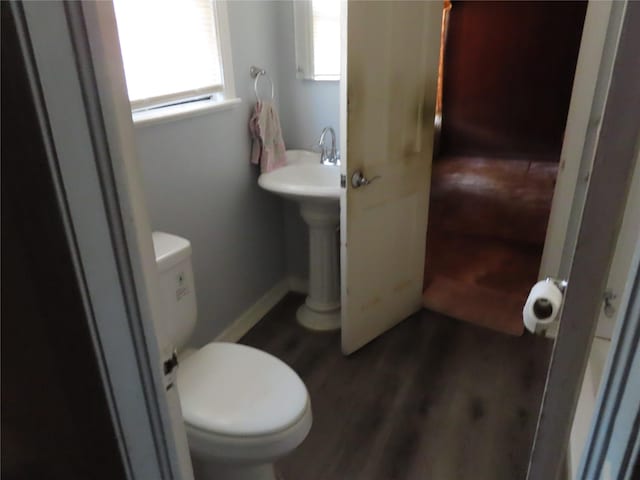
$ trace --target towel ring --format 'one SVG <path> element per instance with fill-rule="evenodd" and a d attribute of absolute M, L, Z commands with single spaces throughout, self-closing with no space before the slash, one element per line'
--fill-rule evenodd
<path fill-rule="evenodd" d="M 258 88 L 259 80 L 261 76 L 264 76 L 269 82 L 271 86 L 271 100 L 275 99 L 274 98 L 274 86 L 273 82 L 270 77 L 265 70 L 254 66 L 250 67 L 250 75 L 255 79 L 254 84 L 254 88 L 256 99 L 258 102 L 262 101 L 259 95 Z"/>

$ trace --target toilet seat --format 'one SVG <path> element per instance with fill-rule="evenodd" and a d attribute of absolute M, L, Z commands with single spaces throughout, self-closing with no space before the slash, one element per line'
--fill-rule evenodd
<path fill-rule="evenodd" d="M 304 384 L 297 374 L 286 364 L 272 355 L 248 346 L 229 343 L 214 342 L 205 346 L 188 357 L 179 366 L 177 376 L 177 385 L 190 446 L 194 450 L 207 457 L 258 461 L 263 458 L 272 458 L 291 451 L 306 437 L 311 425 L 311 413 L 308 393 Z"/>

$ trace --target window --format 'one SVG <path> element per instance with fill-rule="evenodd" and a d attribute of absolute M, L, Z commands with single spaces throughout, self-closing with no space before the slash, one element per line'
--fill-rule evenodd
<path fill-rule="evenodd" d="M 226 12 L 220 8 L 224 5 L 207 0 L 114 0 L 114 5 L 129 97 L 133 111 L 153 109 L 158 107 L 189 103 L 198 100 L 222 101 L 233 96 L 226 21 Z"/>
<path fill-rule="evenodd" d="M 298 78 L 318 80 L 339 80 L 340 76 L 340 14 L 341 4 L 340 0 L 302 0 L 293 2 L 294 6 L 296 53 L 297 74 Z"/>

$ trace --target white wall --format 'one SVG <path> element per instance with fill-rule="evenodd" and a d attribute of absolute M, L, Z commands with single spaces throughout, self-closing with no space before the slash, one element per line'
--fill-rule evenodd
<path fill-rule="evenodd" d="M 249 162 L 250 143 L 247 123 L 253 103 L 253 80 L 249 75 L 249 67 L 254 64 L 266 68 L 278 88 L 277 33 L 277 10 L 272 2 L 229 2 L 228 6 L 235 80 L 237 94 L 244 101 L 234 109 L 152 126 L 136 127 L 136 134 L 145 190 L 153 228 L 184 236 L 192 242 L 194 268 L 199 314 L 198 324 L 191 342 L 196 347 L 211 340 L 278 281 L 285 277 L 285 251 L 282 201 L 278 198 L 258 188 L 257 181 L 258 171 Z"/>

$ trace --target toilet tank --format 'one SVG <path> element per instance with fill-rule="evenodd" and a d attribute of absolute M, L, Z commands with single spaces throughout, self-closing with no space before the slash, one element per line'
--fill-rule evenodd
<path fill-rule="evenodd" d="M 183 238 L 163 232 L 153 232 L 153 241 L 159 278 L 161 298 L 164 303 L 162 311 L 166 331 L 175 348 L 179 349 L 184 346 L 195 328 L 197 313 L 195 290 L 191 259 L 191 249 L 190 242 Z"/>

